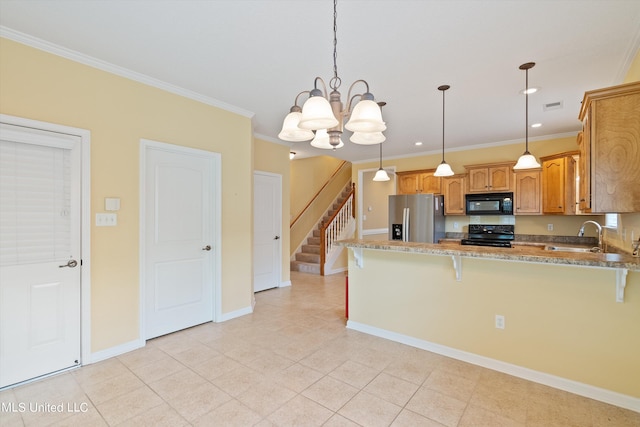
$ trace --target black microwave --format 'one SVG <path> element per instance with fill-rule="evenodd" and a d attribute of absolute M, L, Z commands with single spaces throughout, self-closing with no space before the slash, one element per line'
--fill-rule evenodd
<path fill-rule="evenodd" d="M 504 193 L 490 193 L 468 194 L 465 195 L 466 205 L 466 215 L 513 215 L 513 192 L 506 192 Z"/>

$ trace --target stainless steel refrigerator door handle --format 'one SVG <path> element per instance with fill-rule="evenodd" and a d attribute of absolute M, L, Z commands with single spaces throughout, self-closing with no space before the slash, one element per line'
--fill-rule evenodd
<path fill-rule="evenodd" d="M 201 249 L 204 251 L 209 251 L 211 250 L 211 246 L 209 245 L 207 245 Z"/>
<path fill-rule="evenodd" d="M 68 261 L 67 264 L 63 265 L 59 265 L 59 268 L 63 268 L 67 267 L 72 268 L 76 267 L 78 264 L 78 262 L 76 260 L 72 259 Z"/>

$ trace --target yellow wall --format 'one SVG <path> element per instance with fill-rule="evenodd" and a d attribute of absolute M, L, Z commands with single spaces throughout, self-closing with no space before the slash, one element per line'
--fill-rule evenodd
<path fill-rule="evenodd" d="M 640 398 L 640 344 L 637 327 L 640 323 L 640 272 L 629 272 L 624 304 L 615 301 L 615 270 L 470 258 L 462 258 L 462 281 L 456 282 L 451 257 L 370 250 L 363 250 L 363 268 L 356 268 L 351 254 L 349 264 L 349 320 L 426 341 L 635 397 Z M 494 319 L 497 314 L 505 316 L 505 330 L 495 329 Z"/>
<path fill-rule="evenodd" d="M 292 160 L 290 166 L 290 174 L 291 178 L 290 191 L 290 222 L 305 208 L 312 198 L 338 168 L 343 160 L 327 156 L 317 156 L 314 157 Z"/>
<path fill-rule="evenodd" d="M 139 168 L 139 144 L 141 138 L 222 153 L 222 312 L 227 313 L 251 307 L 252 287 L 252 132 L 250 119 L 87 66 L 5 39 L 0 39 L 0 113 L 91 130 L 91 217 L 104 210 L 104 197 L 121 197 L 117 227 L 91 227 L 91 332 L 93 353 L 139 339 Z"/>
<path fill-rule="evenodd" d="M 317 192 L 328 182 L 331 177 L 340 167 L 342 160 L 324 156 L 308 158 L 291 161 L 290 183 L 291 193 L 291 222 L 304 210 L 308 203 L 312 200 L 313 202 L 291 228 L 290 241 L 290 254 L 292 255 L 303 242 L 308 234 L 322 217 L 330 205 L 343 190 L 351 177 L 351 165 L 347 163 L 322 191 L 314 201 Z"/>
<path fill-rule="evenodd" d="M 287 283 L 290 279 L 289 256 L 290 228 L 289 221 L 287 213 L 290 212 L 290 172 L 289 147 L 281 144 L 277 144 L 258 139 L 254 139 L 254 170 L 278 174 L 282 176 L 282 230 L 281 238 L 282 250 L 282 281 Z"/>

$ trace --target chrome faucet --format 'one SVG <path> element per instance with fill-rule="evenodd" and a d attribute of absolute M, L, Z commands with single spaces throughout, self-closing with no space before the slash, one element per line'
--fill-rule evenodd
<path fill-rule="evenodd" d="M 598 231 L 598 251 L 602 253 L 603 247 L 603 231 L 602 226 L 598 223 L 594 221 L 590 220 L 588 220 L 583 223 L 578 233 L 578 236 L 581 237 L 584 235 L 584 231 L 585 225 L 589 224 L 590 223 L 596 226 L 596 227 Z"/>

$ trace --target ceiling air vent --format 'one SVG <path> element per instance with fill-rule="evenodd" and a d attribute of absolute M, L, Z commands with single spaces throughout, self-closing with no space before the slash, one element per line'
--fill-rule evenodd
<path fill-rule="evenodd" d="M 562 101 L 558 101 L 556 102 L 548 103 L 543 105 L 543 111 L 549 111 L 558 110 L 563 108 L 563 103 Z"/>

